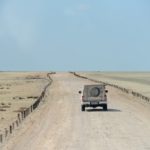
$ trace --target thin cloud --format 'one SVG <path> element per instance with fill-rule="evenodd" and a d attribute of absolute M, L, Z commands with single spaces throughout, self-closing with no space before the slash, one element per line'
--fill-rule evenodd
<path fill-rule="evenodd" d="M 24 4 L 20 4 L 17 0 L 14 2 L 10 2 L 12 1 L 7 2 L 3 7 L 3 11 L 0 14 L 0 20 L 2 20 L 2 24 L 0 26 L 0 39 L 3 40 L 3 37 L 8 36 L 11 40 L 15 41 L 17 47 L 19 51 L 26 52 L 32 51 L 35 50 L 35 46 L 38 40 L 37 31 L 36 19 L 35 19 L 29 14 L 33 12 L 30 9 L 28 14 L 27 12 L 26 14 L 25 10 L 19 8 Z M 33 0 L 32 5 L 34 2 Z"/>
<path fill-rule="evenodd" d="M 81 13 L 89 11 L 90 8 L 89 5 L 85 4 L 79 4 L 78 6 L 74 7 L 67 8 L 64 10 L 64 14 L 70 16 L 76 16 L 81 14 Z"/>
<path fill-rule="evenodd" d="M 81 4 L 78 6 L 78 10 L 84 12 L 88 11 L 90 9 L 89 5 L 85 4 Z"/>
<path fill-rule="evenodd" d="M 76 16 L 77 14 L 78 13 L 74 10 L 75 9 L 67 8 L 64 10 L 64 14 L 68 16 Z"/>

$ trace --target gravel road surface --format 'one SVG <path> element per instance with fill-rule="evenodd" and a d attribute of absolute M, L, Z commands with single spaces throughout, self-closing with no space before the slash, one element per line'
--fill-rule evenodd
<path fill-rule="evenodd" d="M 108 91 L 108 111 L 106 112 L 102 111 L 102 109 L 95 109 L 95 110 L 88 108 L 85 112 L 81 112 L 80 105 L 80 96 L 77 91 L 82 90 L 84 84 L 93 84 L 93 82 L 87 80 L 74 77 L 72 74 L 66 73 L 58 73 L 52 76 L 53 80 L 53 84 L 49 88 L 44 102 L 40 105 L 38 109 L 29 116 L 18 130 L 8 141 L 2 149 L 5 150 L 150 150 L 150 105 L 129 95 L 127 95 L 118 90 L 111 87 L 107 87 Z"/>

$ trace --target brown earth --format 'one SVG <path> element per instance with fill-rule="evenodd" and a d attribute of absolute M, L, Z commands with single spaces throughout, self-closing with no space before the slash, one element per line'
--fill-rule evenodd
<path fill-rule="evenodd" d="M 100 109 L 92 110 L 94 109 L 88 109 L 84 112 L 81 112 L 80 107 L 81 106 L 80 97 L 77 91 L 82 89 L 84 84 L 92 84 L 93 82 L 84 79 L 80 79 L 75 77 L 71 74 L 67 73 L 57 73 L 56 75 L 52 75 L 53 80 L 53 84 L 49 88 L 45 100 L 39 108 L 28 117 L 17 131 L 13 134 L 5 145 L 0 149 L 5 150 L 146 150 L 150 149 L 150 104 L 144 102 L 111 87 L 107 87 L 108 91 L 108 110 L 109 111 L 105 112 Z"/>

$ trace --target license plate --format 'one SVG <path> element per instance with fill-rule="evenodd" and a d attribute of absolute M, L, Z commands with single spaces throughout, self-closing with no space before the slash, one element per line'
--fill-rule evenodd
<path fill-rule="evenodd" d="M 91 102 L 91 104 L 96 105 L 99 103 L 97 102 Z"/>

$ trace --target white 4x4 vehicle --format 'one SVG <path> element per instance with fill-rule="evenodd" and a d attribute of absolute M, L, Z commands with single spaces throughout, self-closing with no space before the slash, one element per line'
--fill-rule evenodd
<path fill-rule="evenodd" d="M 106 93 L 109 91 L 105 90 L 105 85 L 103 84 L 99 84 L 97 85 L 85 85 L 84 87 L 82 96 L 81 111 L 85 111 L 85 107 L 92 107 L 94 108 L 99 106 L 104 108 L 102 109 L 106 111 L 107 109 L 107 97 Z M 82 91 L 79 91 L 79 95 L 80 93 L 81 95 Z"/>

